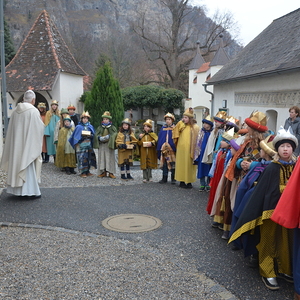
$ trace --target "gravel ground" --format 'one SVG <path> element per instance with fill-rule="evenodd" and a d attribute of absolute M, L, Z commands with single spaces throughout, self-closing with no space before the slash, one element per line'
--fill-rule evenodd
<path fill-rule="evenodd" d="M 167 247 L 161 248 L 155 248 L 145 243 L 63 229 L 41 225 L 9 224 L 2 223 L 0 234 L 0 244 L 6 246 L 0 248 L 1 265 L 0 286 L 0 299 L 10 300 L 61 299 L 148 299 L 179 299 L 233 300 L 238 299 L 223 287 L 199 272 L 194 264 L 187 263 L 180 253 L 174 254 L 174 250 Z M 119 168 L 117 168 L 116 179 L 104 178 L 97 178 L 97 170 L 90 171 L 95 175 L 87 178 L 82 178 L 77 175 L 68 175 L 56 168 L 51 160 L 48 164 L 43 164 L 40 188 L 134 185 L 142 183 L 142 172 L 137 165 L 131 168 L 131 173 L 135 180 L 125 181 L 121 180 Z M 153 170 L 153 182 L 159 181 L 162 174 L 161 170 Z M 0 187 L 5 188 L 6 174 L 0 170 Z"/>

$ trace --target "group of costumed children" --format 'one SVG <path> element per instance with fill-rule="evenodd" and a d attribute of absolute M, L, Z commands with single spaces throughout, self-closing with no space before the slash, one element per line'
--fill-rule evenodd
<path fill-rule="evenodd" d="M 91 115 L 84 111 L 76 128 L 68 114 L 62 114 L 58 128 L 57 147 L 55 164 L 70 174 L 75 174 L 76 161 L 81 178 L 91 176 L 90 169 L 98 167 L 98 178 L 106 177 L 115 178 L 115 149 L 118 149 L 118 162 L 123 180 L 132 180 L 129 167 L 133 165 L 133 154 L 135 150 L 140 155 L 140 166 L 143 171 L 143 182 L 152 182 L 152 170 L 157 168 L 157 159 L 159 159 L 163 178 L 158 182 L 163 184 L 168 181 L 168 174 L 171 173 L 171 183 L 180 182 L 179 187 L 190 189 L 197 176 L 200 181 L 200 191 L 209 192 L 207 211 L 213 219 L 212 226 L 223 230 L 222 238 L 230 242 L 233 250 L 243 249 L 245 257 L 249 257 L 249 266 L 258 266 L 263 283 L 269 290 L 279 290 L 278 278 L 295 284 L 295 299 L 300 299 L 300 208 L 300 204 L 296 197 L 297 184 L 300 174 L 300 166 L 296 167 L 297 171 L 291 175 L 297 161 L 293 153 L 299 144 L 291 129 L 280 128 L 276 136 L 268 131 L 266 115 L 261 112 L 255 111 L 246 119 L 244 128 L 239 130 L 239 121 L 222 111 L 218 112 L 213 119 L 209 116 L 202 120 L 202 129 L 195 123 L 193 110 L 189 108 L 185 112 L 182 119 L 174 126 L 174 114 L 167 113 L 164 117 L 166 123 L 161 129 L 158 136 L 152 130 L 152 120 L 146 120 L 143 124 L 143 131 L 137 137 L 131 128 L 131 121 L 127 118 L 123 120 L 118 131 L 112 123 L 112 117 L 108 111 L 104 112 L 101 123 L 95 131 L 89 121 Z M 98 149 L 98 163 L 97 165 L 94 149 Z"/>
<path fill-rule="evenodd" d="M 292 175 L 296 162 L 294 152 L 299 144 L 290 127 L 287 131 L 282 126 L 276 135 L 269 131 L 267 127 L 267 118 L 263 113 L 255 111 L 245 121 L 244 129 L 238 129 L 238 122 L 235 118 L 227 117 L 225 112 L 220 112 L 212 119 L 208 115 L 203 121 L 203 127 L 199 133 L 195 150 L 195 161 L 198 165 L 198 178 L 200 178 L 200 191 L 210 191 L 207 206 L 207 211 L 213 219 L 212 227 L 223 230 L 222 238 L 229 241 L 233 250 L 243 249 L 245 257 L 249 257 L 248 266 L 253 267 L 258 267 L 263 282 L 268 289 L 277 291 L 280 287 L 278 279 L 293 283 L 295 288 L 295 299 L 300 299 L 300 204 L 297 198 L 297 184 L 300 175 L 300 165 Z"/>

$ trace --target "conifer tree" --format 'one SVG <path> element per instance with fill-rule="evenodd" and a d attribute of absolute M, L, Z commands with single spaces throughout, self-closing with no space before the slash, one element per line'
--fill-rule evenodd
<path fill-rule="evenodd" d="M 4 36 L 5 54 L 5 65 L 6 65 L 11 61 L 15 54 L 16 53 L 14 47 L 10 34 L 10 31 L 6 21 L 4 19 Z M 0 64 L 1 66 L 1 62 Z"/>
<path fill-rule="evenodd" d="M 95 79 L 93 82 L 91 91 L 88 96 L 85 102 L 85 110 L 89 111 L 91 118 L 91 122 L 96 129 L 102 121 L 102 116 L 105 111 L 109 111 L 112 117 L 113 124 L 117 127 L 120 125 L 124 117 L 124 108 L 123 101 L 120 88 L 119 83 L 113 76 L 112 69 L 109 62 L 106 62 L 98 71 Z"/>

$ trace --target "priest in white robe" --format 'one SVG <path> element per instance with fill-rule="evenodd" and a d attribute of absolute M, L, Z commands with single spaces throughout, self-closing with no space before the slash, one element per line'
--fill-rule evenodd
<path fill-rule="evenodd" d="M 41 156 L 44 131 L 44 124 L 40 116 L 38 109 L 34 107 L 36 98 L 35 93 L 31 90 L 29 90 L 24 93 L 23 102 L 19 103 L 13 112 L 11 116 L 5 140 L 4 148 L 1 163 L 1 169 L 7 172 L 7 192 L 19 196 L 37 198 L 41 197 L 41 194 L 39 186 L 41 170 L 42 160 Z"/>

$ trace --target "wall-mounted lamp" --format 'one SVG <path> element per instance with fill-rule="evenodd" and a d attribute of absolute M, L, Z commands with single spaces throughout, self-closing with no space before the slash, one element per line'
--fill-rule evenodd
<path fill-rule="evenodd" d="M 227 100 L 222 100 L 222 108 L 227 108 Z"/>

